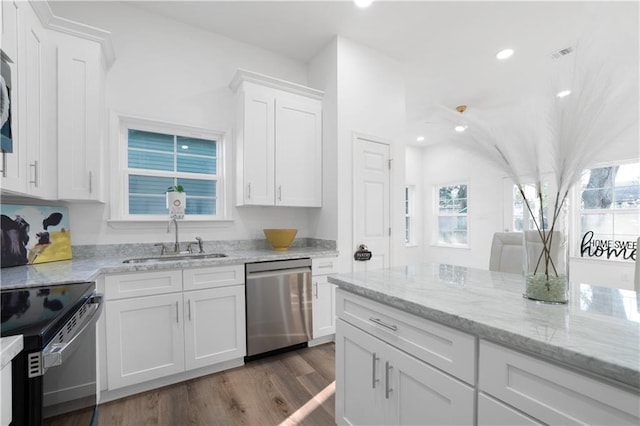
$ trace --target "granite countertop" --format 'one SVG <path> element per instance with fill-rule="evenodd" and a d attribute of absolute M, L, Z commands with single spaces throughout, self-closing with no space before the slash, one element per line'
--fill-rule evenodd
<path fill-rule="evenodd" d="M 17 335 L 13 336 L 4 337 L 0 338 L 0 369 L 4 368 L 8 364 L 13 360 L 13 358 L 21 352 L 23 348 L 23 335 Z"/>
<path fill-rule="evenodd" d="M 626 384 L 640 390 L 640 295 L 633 291 L 571 283 L 569 304 L 555 305 L 538 303 L 522 297 L 522 279 L 519 275 L 441 264 L 425 264 L 330 276 L 328 280 L 341 288 L 427 319 L 439 322 L 500 344 L 586 371 Z"/>
<path fill-rule="evenodd" d="M 267 249 L 227 250 L 222 251 L 227 257 L 207 259 L 194 259 L 170 261 L 165 260 L 150 262 L 124 264 L 123 260 L 138 256 L 112 254 L 108 256 L 100 256 L 25 266 L 4 268 L 0 270 L 0 289 L 7 289 L 56 284 L 65 284 L 86 281 L 93 281 L 102 274 L 109 274 L 182 268 L 214 266 L 299 258 L 335 257 L 339 255 L 335 249 L 329 249 L 313 247 L 292 248 L 286 252 L 278 252 Z"/>

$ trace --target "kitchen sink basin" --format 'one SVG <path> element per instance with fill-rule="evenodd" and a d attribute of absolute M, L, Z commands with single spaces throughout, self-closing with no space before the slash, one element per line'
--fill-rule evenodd
<path fill-rule="evenodd" d="M 156 256 L 136 258 L 132 258 L 124 260 L 123 263 L 141 263 L 163 261 L 195 260 L 204 259 L 220 258 L 227 257 L 227 255 L 222 253 L 199 253 L 193 254 L 187 253 L 189 254 L 172 254 Z"/>

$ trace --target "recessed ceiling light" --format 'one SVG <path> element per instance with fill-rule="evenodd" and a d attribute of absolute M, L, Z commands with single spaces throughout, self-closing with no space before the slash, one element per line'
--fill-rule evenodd
<path fill-rule="evenodd" d="M 423 136 L 419 136 L 415 139 L 419 142 L 424 141 L 425 139 L 425 137 Z"/>
<path fill-rule="evenodd" d="M 496 54 L 496 58 L 500 60 L 504 60 L 509 58 L 514 54 L 514 50 L 509 48 L 508 49 L 504 49 L 500 51 Z"/>
<path fill-rule="evenodd" d="M 459 125 L 454 128 L 455 131 L 460 133 L 465 131 L 467 127 L 468 126 L 463 125 Z"/>
<path fill-rule="evenodd" d="M 358 7 L 363 8 L 369 7 L 372 4 L 373 0 L 354 0 L 354 2 Z"/>
<path fill-rule="evenodd" d="M 571 94 L 571 90 L 563 90 L 559 92 L 558 92 L 556 96 L 560 98 L 563 98 Z"/>
<path fill-rule="evenodd" d="M 181 148 L 185 150 L 189 149 L 189 146 L 187 145 L 181 145 Z"/>

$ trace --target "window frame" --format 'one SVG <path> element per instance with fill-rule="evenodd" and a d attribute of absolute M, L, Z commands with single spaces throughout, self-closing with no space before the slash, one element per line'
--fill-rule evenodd
<path fill-rule="evenodd" d="M 404 215 L 405 219 L 405 246 L 410 247 L 418 245 L 416 238 L 416 232 L 415 228 L 416 224 L 415 203 L 415 194 L 416 192 L 415 185 L 405 185 L 404 209 L 405 213 Z M 408 229 L 407 228 L 407 223 L 409 224 Z"/>
<path fill-rule="evenodd" d="M 202 139 L 215 140 L 217 152 L 216 177 L 216 215 L 186 215 L 181 221 L 190 222 L 213 221 L 222 221 L 231 219 L 229 206 L 233 203 L 228 198 L 232 193 L 228 177 L 226 156 L 229 132 L 195 127 L 131 116 L 119 115 L 112 112 L 111 127 L 115 138 L 110 158 L 116 163 L 110 168 L 111 174 L 111 215 L 110 222 L 145 222 L 168 221 L 170 215 L 138 214 L 129 214 L 128 174 L 156 176 L 163 176 L 164 172 L 160 171 L 136 169 L 135 173 L 130 173 L 128 165 L 128 129 L 159 133 L 168 135 L 190 137 Z M 186 178 L 197 178 L 197 174 L 184 173 Z"/>
<path fill-rule="evenodd" d="M 632 260 L 627 260 L 616 257 L 607 258 L 606 255 L 598 257 L 581 256 L 581 243 L 583 236 L 581 227 L 583 214 L 591 215 L 606 214 L 611 214 L 614 224 L 616 213 L 625 214 L 633 214 L 640 215 L 640 207 L 636 208 L 620 209 L 582 209 L 582 188 L 581 181 L 577 181 L 571 191 L 570 199 L 572 205 L 570 233 L 576 236 L 572 241 L 570 248 L 570 257 L 583 261 L 596 262 L 622 262 L 626 264 L 635 262 Z M 583 171 L 583 175 L 588 170 L 617 166 L 631 165 L 640 163 L 636 158 L 630 160 L 612 161 L 594 164 Z"/>
<path fill-rule="evenodd" d="M 470 249 L 470 224 L 469 218 L 470 198 L 469 200 L 470 187 L 469 182 L 465 180 L 451 183 L 434 185 L 434 200 L 433 204 L 435 221 L 434 231 L 432 235 L 432 245 L 441 247 Z M 455 213 L 457 214 L 441 214 L 439 207 L 440 201 L 440 189 L 444 187 L 458 186 L 461 185 L 465 185 L 467 192 L 467 204 L 466 206 L 467 212 L 463 214 Z M 450 243 L 439 241 L 440 230 L 439 225 L 439 217 L 466 217 L 466 228 L 467 238 L 466 243 Z"/>

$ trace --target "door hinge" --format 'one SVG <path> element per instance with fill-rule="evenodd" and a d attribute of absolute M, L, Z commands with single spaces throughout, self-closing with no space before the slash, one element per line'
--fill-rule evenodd
<path fill-rule="evenodd" d="M 392 159 L 389 159 L 388 162 L 388 169 L 391 170 L 392 164 Z"/>

